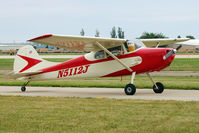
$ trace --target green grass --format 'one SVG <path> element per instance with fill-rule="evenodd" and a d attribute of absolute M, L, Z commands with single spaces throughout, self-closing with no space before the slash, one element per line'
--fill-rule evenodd
<path fill-rule="evenodd" d="M 168 71 L 199 71 L 199 58 L 178 58 L 174 60 L 169 67 L 164 70 Z"/>
<path fill-rule="evenodd" d="M 0 59 L 0 70 L 12 70 L 13 68 L 14 59 Z"/>
<path fill-rule="evenodd" d="M 70 58 L 44 58 L 45 60 L 55 62 L 62 62 L 70 60 Z"/>
<path fill-rule="evenodd" d="M 0 59 L 0 70 L 12 70 L 13 69 L 14 59 Z M 46 60 L 56 62 L 63 62 L 71 59 L 69 58 L 43 58 Z"/>
<path fill-rule="evenodd" d="M 182 58 L 178 59 L 180 58 L 176 59 L 172 62 L 171 66 L 165 69 L 165 70 L 170 71 L 199 71 L 199 59 L 197 58 Z M 0 70 L 11 70 L 13 69 L 13 65 L 14 59 L 0 59 Z M 68 60 L 70 59 L 60 58 L 45 58 L 46 60 L 56 62 L 63 62 Z"/>
<path fill-rule="evenodd" d="M 100 132 L 108 133 L 106 132 L 114 133 L 118 132 L 125 133 L 139 132 L 144 133 L 157 133 L 155 132 L 162 133 L 172 132 L 177 133 L 187 132 L 194 133 L 198 133 L 199 131 L 198 124 L 199 126 L 199 112 L 198 114 L 199 106 L 199 102 L 191 102 L 169 101 L 155 101 L 133 100 L 102 99 L 92 98 L 64 98 L 42 97 L 33 97 L 11 96 L 0 96 L 0 103 L 1 107 L 0 112 L 0 133 L 13 132 L 23 133 L 32 132 L 46 132 L 51 133 L 58 132 L 62 133 L 64 132 L 68 133 L 69 132 L 91 132 L 96 133 Z"/>
<path fill-rule="evenodd" d="M 199 51 L 198 53 L 176 53 L 176 55 L 199 55 Z"/>
<path fill-rule="evenodd" d="M 122 82 L 120 78 L 120 77 L 105 78 L 101 78 L 81 79 L 73 79 L 59 80 L 37 81 L 33 81 L 29 83 L 29 86 L 43 86 L 62 87 L 99 87 L 118 88 L 122 88 L 131 81 L 131 77 L 129 76 L 125 77 L 124 76 Z M 155 81 L 162 82 L 164 85 L 166 89 L 194 89 L 199 90 L 199 77 L 169 77 L 165 76 L 165 77 L 154 76 L 153 78 Z M 152 88 L 152 86 L 153 86 L 151 82 L 148 78 L 147 76 L 138 76 L 140 75 L 136 76 L 134 84 L 135 84 L 137 88 Z M 0 75 L 0 85 L 3 86 L 19 86 L 23 85 L 25 81 L 19 81 L 7 79 L 4 78 L 3 75 Z"/>

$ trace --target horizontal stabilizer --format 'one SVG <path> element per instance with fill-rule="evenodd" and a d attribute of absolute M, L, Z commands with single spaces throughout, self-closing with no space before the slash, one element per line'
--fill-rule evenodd
<path fill-rule="evenodd" d="M 41 72 L 42 71 L 31 72 L 19 73 L 15 73 L 14 71 L 9 73 L 8 73 L 7 77 L 9 78 L 16 79 L 23 77 L 29 77 L 33 75 L 40 74 Z"/>

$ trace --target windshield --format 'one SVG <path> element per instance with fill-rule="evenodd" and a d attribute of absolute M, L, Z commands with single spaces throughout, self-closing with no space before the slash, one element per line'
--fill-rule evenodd
<path fill-rule="evenodd" d="M 113 55 L 118 56 L 125 54 L 127 52 L 131 52 L 143 47 L 146 47 L 142 41 L 137 39 L 133 40 L 128 40 L 123 44 L 122 45 L 111 48 L 108 48 L 108 49 Z M 100 59 L 109 58 L 110 56 L 109 54 L 105 54 L 107 53 L 103 50 L 96 52 L 94 56 L 95 59 Z"/>
<path fill-rule="evenodd" d="M 128 52 L 129 52 L 133 51 L 142 47 L 146 47 L 142 41 L 137 39 L 133 40 L 127 40 L 125 46 L 128 50 Z"/>

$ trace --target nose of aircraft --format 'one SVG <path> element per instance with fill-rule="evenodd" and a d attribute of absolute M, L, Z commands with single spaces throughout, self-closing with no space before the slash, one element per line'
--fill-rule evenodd
<path fill-rule="evenodd" d="M 163 56 L 163 60 L 165 60 L 174 54 L 176 54 L 177 50 L 179 50 L 182 46 L 183 45 L 179 45 L 177 48 L 172 50 Z"/>

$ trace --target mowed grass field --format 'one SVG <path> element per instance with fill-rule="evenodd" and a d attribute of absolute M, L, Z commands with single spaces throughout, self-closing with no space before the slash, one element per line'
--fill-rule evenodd
<path fill-rule="evenodd" d="M 199 58 L 178 58 L 176 59 L 175 59 L 169 67 L 164 70 L 168 71 L 199 71 Z M 0 70 L 12 70 L 13 68 L 14 59 L 0 59 Z M 71 59 L 65 58 L 67 59 L 61 58 L 45 58 L 45 60 L 56 62 L 63 62 L 69 60 Z"/>
<path fill-rule="evenodd" d="M 154 133 L 156 132 L 161 133 L 172 132 L 179 133 L 186 132 L 199 133 L 199 112 L 198 114 L 199 106 L 199 102 L 191 102 L 169 101 L 155 101 L 133 100 L 128 100 L 84 98 L 64 98 L 42 97 L 32 97 L 10 96 L 0 96 L 0 103 L 1 107 L 0 112 L 0 132 L 4 133 L 9 132 L 17 132 L 21 133 L 34 132 L 49 132 L 47 133 L 56 132 L 66 133 L 71 132 L 96 132 L 94 133 L 103 132 L 110 132 L 114 133 L 119 132 L 131 133 L 133 132 L 150 133 L 148 132 Z"/>
<path fill-rule="evenodd" d="M 34 132 L 46 132 L 50 133 L 59 132 L 64 133 L 73 132 L 77 133 L 82 132 L 96 132 L 94 133 L 102 132 L 106 133 L 108 132 L 112 133 L 121 132 L 129 133 L 133 132 L 150 133 L 164 133 L 169 132 L 180 133 L 182 132 L 199 133 L 199 102 L 168 101 L 129 100 L 96 98 L 66 98 L 44 97 L 33 97 L 11 96 L 0 96 L 0 133 L 13 132 L 21 133 Z M 126 84 L 130 82 L 130 77 L 128 76 L 120 80 L 120 77 L 114 78 L 105 78 L 83 79 L 82 80 L 76 79 L 53 81 L 40 81 L 30 82 L 29 86 L 67 86 L 114 87 L 119 87 L 123 88 Z M 192 89 L 199 89 L 199 77 L 161 77 L 155 76 L 153 80 L 164 82 L 165 88 Z M 185 59 L 176 59 L 177 63 L 173 62 L 171 66 L 177 71 L 179 66 L 185 66 L 183 70 L 192 71 L 198 71 L 199 59 L 194 59 L 189 62 Z M 137 88 L 152 88 L 152 84 L 146 76 L 136 76 L 135 83 Z M 25 81 L 17 81 L 9 79 L 5 79 L 4 75 L 0 75 L 0 85 L 17 85 L 21 86 Z M 0 70 L 12 70 L 13 59 L 5 60 L 0 58 Z M 48 59 L 46 60 L 61 62 L 69 59 Z M 198 68 L 192 68 L 196 64 Z"/>
<path fill-rule="evenodd" d="M 178 58 L 174 59 L 174 60 L 169 67 L 166 68 L 165 71 L 199 71 L 199 58 Z"/>

